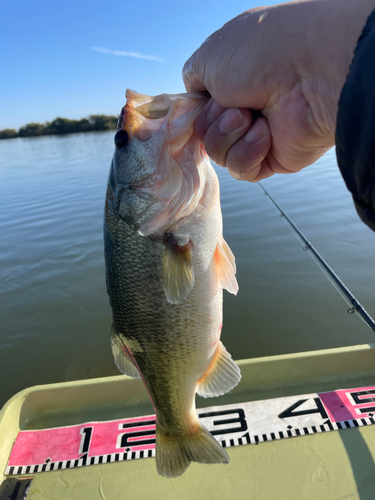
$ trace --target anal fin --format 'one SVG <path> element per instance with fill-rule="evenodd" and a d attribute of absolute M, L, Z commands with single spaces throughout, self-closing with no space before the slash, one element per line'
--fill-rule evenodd
<path fill-rule="evenodd" d="M 238 384 L 241 378 L 241 373 L 239 368 L 230 355 L 220 340 L 219 343 L 210 366 L 205 374 L 198 382 L 196 392 L 201 396 L 206 397 L 214 397 L 222 395 L 228 392 Z"/>
<path fill-rule="evenodd" d="M 127 349 L 121 334 L 118 333 L 112 325 L 111 345 L 112 351 L 117 368 L 124 374 L 130 377 L 136 378 L 140 378 L 139 372 L 136 366 Z"/>

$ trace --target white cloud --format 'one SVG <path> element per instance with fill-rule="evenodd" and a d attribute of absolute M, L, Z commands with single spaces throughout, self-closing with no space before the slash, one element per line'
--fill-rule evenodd
<path fill-rule="evenodd" d="M 92 47 L 92 51 L 93 50 L 106 54 L 110 54 L 118 56 L 132 57 L 137 58 L 143 59 L 152 60 L 159 62 L 163 62 L 165 60 L 157 56 L 145 55 L 135 52 L 121 51 L 117 51 L 99 47 Z"/>

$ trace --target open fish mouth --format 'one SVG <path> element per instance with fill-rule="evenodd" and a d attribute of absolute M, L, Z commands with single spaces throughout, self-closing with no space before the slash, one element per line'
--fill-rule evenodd
<path fill-rule="evenodd" d="M 162 94 L 158 96 L 149 96 L 127 89 L 126 94 L 127 101 L 120 114 L 116 131 L 125 130 L 142 141 L 149 139 L 164 123 L 172 118 L 175 124 L 179 123 L 187 125 L 188 128 L 192 128 L 194 117 L 203 107 L 208 101 L 210 97 L 208 92 L 184 94 Z M 181 129 L 177 132 L 181 136 Z"/>

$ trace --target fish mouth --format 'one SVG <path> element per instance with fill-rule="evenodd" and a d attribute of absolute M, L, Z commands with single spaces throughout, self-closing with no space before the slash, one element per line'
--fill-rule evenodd
<path fill-rule="evenodd" d="M 151 96 L 138 93 L 127 88 L 126 95 L 126 104 L 122 109 L 119 117 L 116 132 L 122 129 L 132 136 L 142 141 L 148 140 L 152 135 L 172 119 L 176 121 L 181 116 L 185 116 L 184 122 L 192 125 L 195 117 L 209 100 L 210 96 L 208 92 L 187 93 L 175 94 L 163 94 L 156 96 Z M 186 119 L 186 114 L 191 115 L 191 119 Z"/>
<path fill-rule="evenodd" d="M 186 98 L 191 99 L 208 101 L 211 97 L 208 91 L 186 93 L 172 94 L 163 94 L 156 96 L 151 96 L 143 94 L 138 93 L 128 88 L 126 91 L 127 104 L 131 107 L 136 107 L 151 103 L 151 101 L 161 103 L 167 98 L 171 101 L 181 98 L 186 99 Z"/>

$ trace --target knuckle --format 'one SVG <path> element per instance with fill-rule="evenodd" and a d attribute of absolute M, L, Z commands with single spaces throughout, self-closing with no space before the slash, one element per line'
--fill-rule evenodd
<path fill-rule="evenodd" d="M 211 159 L 213 161 L 217 164 L 221 166 L 225 166 L 226 157 L 229 147 L 225 143 L 225 141 L 220 141 L 220 134 L 215 133 L 215 127 L 210 127 L 210 128 L 204 139 L 204 144 L 206 151 L 208 155 Z"/>
<path fill-rule="evenodd" d="M 227 158 L 226 166 L 232 177 L 233 177 L 238 180 L 249 180 L 253 177 L 252 173 L 252 169 L 249 165 L 242 163 L 236 163 L 230 162 Z"/>
<path fill-rule="evenodd" d="M 227 167 L 230 171 L 231 175 L 237 179 L 251 181 L 257 177 L 262 162 L 268 153 L 270 145 L 267 141 L 262 141 L 258 143 L 254 144 L 248 142 L 242 138 L 230 148 L 227 155 L 226 162 Z"/>
<path fill-rule="evenodd" d="M 250 152 L 245 148 L 238 145 L 234 145 L 229 151 L 227 155 L 226 161 L 226 165 L 232 176 L 239 180 L 247 178 L 250 172 L 254 165 L 251 156 Z"/>
<path fill-rule="evenodd" d="M 226 154 L 221 151 L 214 145 L 205 142 L 204 145 L 207 153 L 210 159 L 215 163 L 220 166 L 225 166 L 225 155 Z"/>

